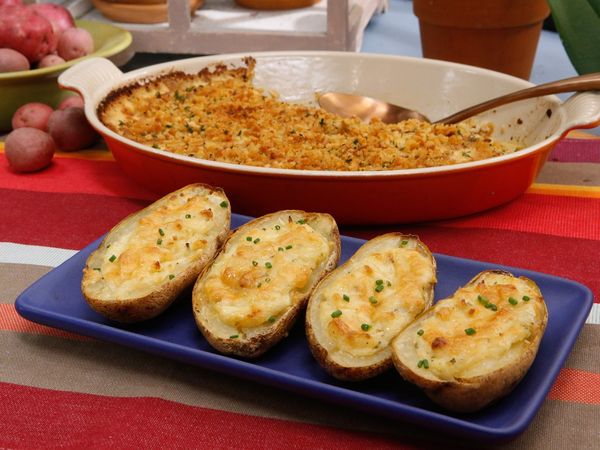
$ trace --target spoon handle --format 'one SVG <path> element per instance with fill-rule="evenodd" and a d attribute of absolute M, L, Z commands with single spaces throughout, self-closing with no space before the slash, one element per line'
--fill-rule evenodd
<path fill-rule="evenodd" d="M 480 113 L 499 106 L 516 101 L 536 97 L 553 94 L 569 92 L 581 91 L 600 90 L 600 73 L 593 73 L 562 80 L 543 84 L 511 93 L 470 107 L 440 120 L 436 121 L 435 123 L 453 124 Z"/>

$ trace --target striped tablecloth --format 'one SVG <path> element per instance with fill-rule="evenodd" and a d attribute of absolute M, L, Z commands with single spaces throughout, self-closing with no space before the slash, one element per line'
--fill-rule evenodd
<path fill-rule="evenodd" d="M 427 446 L 461 446 L 467 443 L 448 436 L 300 396 L 141 352 L 36 324 L 19 317 L 14 306 L 15 298 L 30 284 L 102 234 L 128 214 L 147 205 L 152 195 L 128 181 L 105 149 L 58 155 L 50 168 L 37 174 L 19 175 L 10 172 L 0 149 L 0 448 L 334 448 L 415 448 Z M 596 302 L 571 354 L 534 421 L 523 434 L 503 447 L 520 449 L 549 448 L 599 448 L 600 435 L 600 141 L 569 139 L 559 145 L 537 181 L 522 197 L 507 205 L 470 217 L 434 223 L 394 227 L 400 231 L 418 234 L 434 252 L 525 268 L 569 278 L 585 284 L 593 291 Z M 345 234 L 369 237 L 392 229 L 343 228 Z"/>

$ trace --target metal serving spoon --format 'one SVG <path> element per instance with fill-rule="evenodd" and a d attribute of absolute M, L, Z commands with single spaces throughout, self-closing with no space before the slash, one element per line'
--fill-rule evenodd
<path fill-rule="evenodd" d="M 318 101 L 321 107 L 330 112 L 346 117 L 356 116 L 367 121 L 376 117 L 386 123 L 393 123 L 412 118 L 430 122 L 428 118 L 419 112 L 405 108 L 379 100 L 373 98 L 350 94 L 335 92 L 328 92 L 319 96 Z M 543 84 L 521 90 L 486 101 L 463 110 L 434 122 L 439 123 L 453 124 L 490 109 L 509 103 L 530 98 L 559 93 L 596 90 L 600 90 L 600 73 L 592 73 Z"/>

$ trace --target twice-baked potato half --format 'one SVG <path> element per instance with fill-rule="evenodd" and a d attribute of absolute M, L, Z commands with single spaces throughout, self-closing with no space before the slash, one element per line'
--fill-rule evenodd
<path fill-rule="evenodd" d="M 449 298 L 441 300 L 424 313 L 395 338 L 392 344 L 394 364 L 402 377 L 420 387 L 433 401 L 450 410 L 460 412 L 472 412 L 481 409 L 509 393 L 523 377 L 533 362 L 547 323 L 547 309 L 538 286 L 531 280 L 502 271 L 483 271 Z"/>
<path fill-rule="evenodd" d="M 229 233 L 231 212 L 228 199 L 222 189 L 202 184 L 192 184 L 167 195 L 141 210 L 127 217 L 110 230 L 97 249 L 90 254 L 84 267 L 81 287 L 83 295 L 93 310 L 115 321 L 129 323 L 149 319 L 163 312 L 179 295 L 185 288 L 192 285 L 205 265 L 211 260 Z"/>
<path fill-rule="evenodd" d="M 336 222 L 330 215 L 293 210 L 286 210 L 260 217 L 241 226 L 231 234 L 216 257 L 197 279 L 192 295 L 193 311 L 197 325 L 209 343 L 220 352 L 250 358 L 261 355 L 287 335 L 289 330 L 304 307 L 314 287 L 322 277 L 336 266 L 340 256 L 340 238 Z"/>
<path fill-rule="evenodd" d="M 322 280 L 309 299 L 306 316 L 306 333 L 311 351 L 318 362 L 334 377 L 344 380 L 361 380 L 375 376 L 392 366 L 390 345 L 393 339 L 417 316 L 432 304 L 436 279 L 436 263 L 429 249 L 415 236 L 398 233 L 389 233 L 375 238 L 367 242 L 347 261 Z"/>

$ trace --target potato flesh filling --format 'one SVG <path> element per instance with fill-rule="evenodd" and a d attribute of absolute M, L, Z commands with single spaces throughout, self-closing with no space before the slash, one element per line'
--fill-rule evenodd
<path fill-rule="evenodd" d="M 221 321 L 238 329 L 272 324 L 291 307 L 304 297 L 314 278 L 326 262 L 334 247 L 320 234 L 306 224 L 281 220 L 277 223 L 246 230 L 226 251 L 224 255 L 217 259 L 206 278 L 203 288 L 203 295 L 212 306 Z"/>
<path fill-rule="evenodd" d="M 458 290 L 452 298 L 440 301 L 435 308 L 435 313 L 424 320 L 415 336 L 414 346 L 419 361 L 428 360 L 428 370 L 439 378 L 446 380 L 469 377 L 492 371 L 506 359 L 518 354 L 519 346 L 527 345 L 532 335 L 536 322 L 540 320 L 539 297 L 524 281 L 516 279 L 507 279 L 496 284 L 482 282 L 472 286 L 464 287 Z"/>
<path fill-rule="evenodd" d="M 210 231 L 216 221 L 225 221 L 225 216 L 221 217 L 219 203 L 223 198 L 217 197 L 173 195 L 163 204 L 141 217 L 132 229 L 120 236 L 105 247 L 105 257 L 99 267 L 91 267 L 90 284 L 103 281 L 102 294 L 113 298 L 117 292 L 122 297 L 140 296 L 148 293 L 155 288 L 158 283 L 166 282 L 175 278 L 194 260 L 199 258 L 206 246 Z"/>
<path fill-rule="evenodd" d="M 372 356 L 388 346 L 393 338 L 426 307 L 427 295 L 424 288 L 435 281 L 435 274 L 430 259 L 415 249 L 394 248 L 374 252 L 345 268 L 344 272 L 329 283 L 321 294 L 322 301 L 319 306 L 319 319 L 326 331 L 332 350 L 337 350 L 355 356 Z"/>

